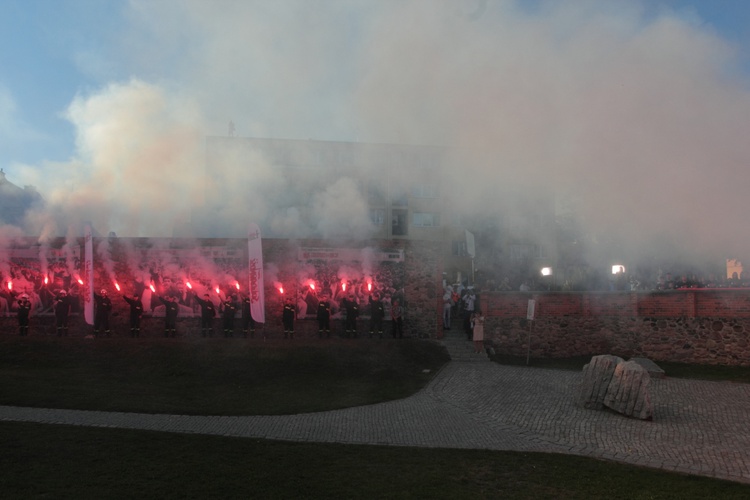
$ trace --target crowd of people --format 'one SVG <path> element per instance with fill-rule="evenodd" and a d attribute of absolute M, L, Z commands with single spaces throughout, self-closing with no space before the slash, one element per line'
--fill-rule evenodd
<path fill-rule="evenodd" d="M 453 327 L 454 321 L 461 324 L 461 328 L 469 341 L 473 341 L 475 354 L 484 354 L 484 327 L 485 317 L 481 309 L 479 296 L 474 286 L 465 286 L 460 282 L 453 285 L 444 285 L 442 300 L 443 304 L 443 330 L 449 330 Z"/>
<path fill-rule="evenodd" d="M 499 280 L 491 279 L 481 280 L 481 288 L 488 291 L 519 291 L 523 292 L 542 291 L 663 291 L 685 289 L 712 288 L 750 288 L 750 273 L 744 272 L 740 274 L 735 272 L 730 278 L 723 274 L 686 272 L 679 273 L 659 272 L 653 274 L 634 272 L 622 272 L 607 276 L 603 274 L 593 273 L 582 278 L 572 279 L 560 278 L 554 275 L 546 276 L 531 276 L 521 279 L 512 280 L 506 277 Z"/>
<path fill-rule="evenodd" d="M 235 332 L 235 320 L 239 311 L 243 338 L 254 338 L 257 324 L 252 315 L 250 297 L 243 294 L 229 294 L 217 305 L 207 292 L 202 297 L 191 291 L 193 301 L 200 310 L 200 329 L 202 337 L 213 337 L 215 318 L 220 317 L 220 329 L 224 337 L 233 337 Z M 375 291 L 368 294 L 366 308 L 369 315 L 368 333 L 370 338 L 384 336 L 386 319 L 390 319 L 392 338 L 403 338 L 403 309 L 398 298 L 389 298 L 387 304 L 380 292 Z M 93 293 L 94 307 L 93 337 L 112 337 L 111 319 L 113 303 L 106 289 Z M 360 304 L 354 292 L 340 299 L 340 302 L 343 337 L 356 338 L 359 334 Z M 177 337 L 177 319 L 180 314 L 180 304 L 176 296 L 152 293 L 152 298 L 161 304 L 164 321 L 164 337 L 172 338 Z M 64 288 L 57 292 L 53 300 L 56 333 L 60 338 L 68 335 L 70 318 L 72 313 L 72 299 Z M 132 338 L 140 337 L 142 319 L 146 310 L 141 295 L 120 293 L 129 308 L 129 331 Z M 28 293 L 15 294 L 13 309 L 18 320 L 19 335 L 26 337 L 29 333 L 33 308 Z M 319 338 L 331 338 L 332 302 L 327 294 L 323 293 L 316 301 L 316 317 Z M 291 297 L 286 297 L 280 314 L 284 338 L 294 339 L 295 321 L 299 315 Z M 155 317 L 153 307 L 151 317 Z"/>

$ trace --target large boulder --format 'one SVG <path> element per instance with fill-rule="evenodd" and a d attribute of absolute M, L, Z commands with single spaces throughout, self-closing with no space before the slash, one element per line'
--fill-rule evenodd
<path fill-rule="evenodd" d="M 653 420 L 653 407 L 649 391 L 650 381 L 649 372 L 637 362 L 631 360 L 617 365 L 609 385 L 604 402 L 604 406 L 624 415 L 645 420 Z"/>
<path fill-rule="evenodd" d="M 590 363 L 584 366 L 578 401 L 580 405 L 588 409 L 602 410 L 606 395 L 617 365 L 624 362 L 622 358 L 612 355 L 601 355 L 592 357 Z"/>
<path fill-rule="evenodd" d="M 624 415 L 645 420 L 653 420 L 653 407 L 649 391 L 650 383 L 650 373 L 642 364 L 635 360 L 625 362 L 622 358 L 612 355 L 601 355 L 593 357 L 590 363 L 584 366 L 578 399 L 578 404 L 588 409 L 600 410 L 606 407 Z"/>

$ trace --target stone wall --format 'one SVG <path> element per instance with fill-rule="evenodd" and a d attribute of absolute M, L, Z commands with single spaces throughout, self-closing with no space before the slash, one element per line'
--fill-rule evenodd
<path fill-rule="evenodd" d="M 669 361 L 700 364 L 750 365 L 750 290 L 716 289 L 698 289 L 667 292 L 553 293 L 526 294 L 520 293 L 484 293 L 480 300 L 488 317 L 485 328 L 486 339 L 499 353 L 526 356 L 530 336 L 531 357 L 565 357 L 604 354 L 612 354 L 624 357 L 645 357 L 657 361 Z M 526 319 L 529 298 L 536 301 L 535 318 L 532 322 Z"/>

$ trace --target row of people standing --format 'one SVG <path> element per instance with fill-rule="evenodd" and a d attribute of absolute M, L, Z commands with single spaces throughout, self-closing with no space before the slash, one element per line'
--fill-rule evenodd
<path fill-rule="evenodd" d="M 226 337 L 234 336 L 234 321 L 238 308 L 242 313 L 242 330 L 245 337 L 255 335 L 256 325 L 251 313 L 250 297 L 243 297 L 241 303 L 237 302 L 236 296 L 228 296 L 220 305 L 223 332 Z M 108 337 L 112 335 L 110 321 L 113 304 L 106 290 L 102 289 L 99 293 L 94 292 L 94 337 Z M 71 299 L 64 289 L 56 294 L 53 304 L 57 336 L 67 336 L 71 309 Z M 174 296 L 161 297 L 155 296 L 164 306 L 165 327 L 164 328 L 164 337 L 176 337 L 177 318 L 179 314 L 179 304 Z M 131 297 L 121 295 L 130 307 L 129 324 L 131 337 L 139 337 L 144 308 L 141 298 L 136 293 Z M 213 320 L 216 316 L 216 308 L 207 293 L 202 300 L 196 296 L 196 301 L 201 305 L 201 336 L 213 336 Z M 32 305 L 26 293 L 20 295 L 17 301 L 17 314 L 20 336 L 27 336 L 29 332 Z"/>
<path fill-rule="evenodd" d="M 378 293 L 369 294 L 368 300 L 370 309 L 369 337 L 371 338 L 377 335 L 382 339 L 384 334 L 385 306 Z M 353 294 L 341 299 L 341 306 L 344 311 L 344 338 L 356 338 L 358 334 L 358 320 L 360 313 L 359 305 Z M 316 317 L 318 324 L 318 338 L 331 338 L 331 327 L 332 309 L 330 300 L 327 295 L 323 295 L 318 302 Z M 283 305 L 282 320 L 285 338 L 289 337 L 293 338 L 294 332 L 295 309 L 292 299 L 287 297 Z M 396 298 L 391 303 L 391 312 L 392 334 L 393 338 L 403 338 L 403 310 Z"/>
<path fill-rule="evenodd" d="M 233 337 L 235 320 L 237 309 L 241 310 L 243 336 L 255 337 L 256 323 L 252 317 L 250 297 L 244 296 L 239 304 L 235 296 L 230 296 L 221 302 L 218 313 L 221 315 L 224 337 Z M 110 320 L 113 304 L 106 290 L 102 289 L 99 293 L 94 293 L 94 335 L 108 337 L 112 334 Z M 67 336 L 71 305 L 70 297 L 64 289 L 55 296 L 54 306 L 57 336 Z M 164 337 L 177 337 L 177 318 L 179 314 L 179 304 L 174 296 L 154 296 L 164 307 Z M 217 314 L 217 308 L 207 293 L 201 298 L 195 294 L 194 299 L 201 309 L 200 324 L 202 337 L 213 337 L 213 324 Z M 369 295 L 370 317 L 369 336 L 378 335 L 381 339 L 384 334 L 385 307 L 378 293 Z M 145 309 L 141 298 L 136 294 L 129 296 L 122 294 L 122 298 L 129 306 L 129 321 L 130 335 L 134 338 L 140 336 L 141 324 Z M 357 335 L 357 323 L 359 316 L 359 305 L 352 295 L 342 300 L 342 305 L 345 311 L 344 325 L 345 337 L 354 339 Z M 324 296 L 318 305 L 317 318 L 320 338 L 330 338 L 331 330 L 331 302 Z M 23 293 L 18 300 L 18 316 L 20 335 L 28 335 L 32 305 L 27 295 Z M 282 320 L 285 338 L 294 338 L 295 307 L 290 298 L 286 298 L 283 309 Z M 393 338 L 403 338 L 403 309 L 398 300 L 393 299 L 390 310 Z"/>

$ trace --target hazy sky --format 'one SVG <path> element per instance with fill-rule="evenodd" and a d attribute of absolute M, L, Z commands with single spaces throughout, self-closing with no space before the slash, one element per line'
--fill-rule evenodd
<path fill-rule="evenodd" d="M 750 244 L 745 217 L 748 204 L 750 103 L 750 2 L 739 0 L 557 0 L 551 1 L 469 0 L 2 0 L 0 14 L 0 165 L 16 185 L 35 184 L 55 210 L 37 216 L 36 224 L 58 232 L 67 220 L 92 218 L 120 233 L 159 234 L 184 217 L 191 198 L 200 187 L 205 135 L 225 135 L 232 119 L 240 136 L 438 145 L 471 150 L 464 169 L 449 180 L 466 210 L 491 211 L 497 186 L 549 184 L 580 199 L 581 216 L 593 229 L 611 228 L 637 246 L 661 235 L 682 238 L 686 245 L 742 256 Z M 255 186 L 248 191 L 262 198 L 262 188 Z"/>

